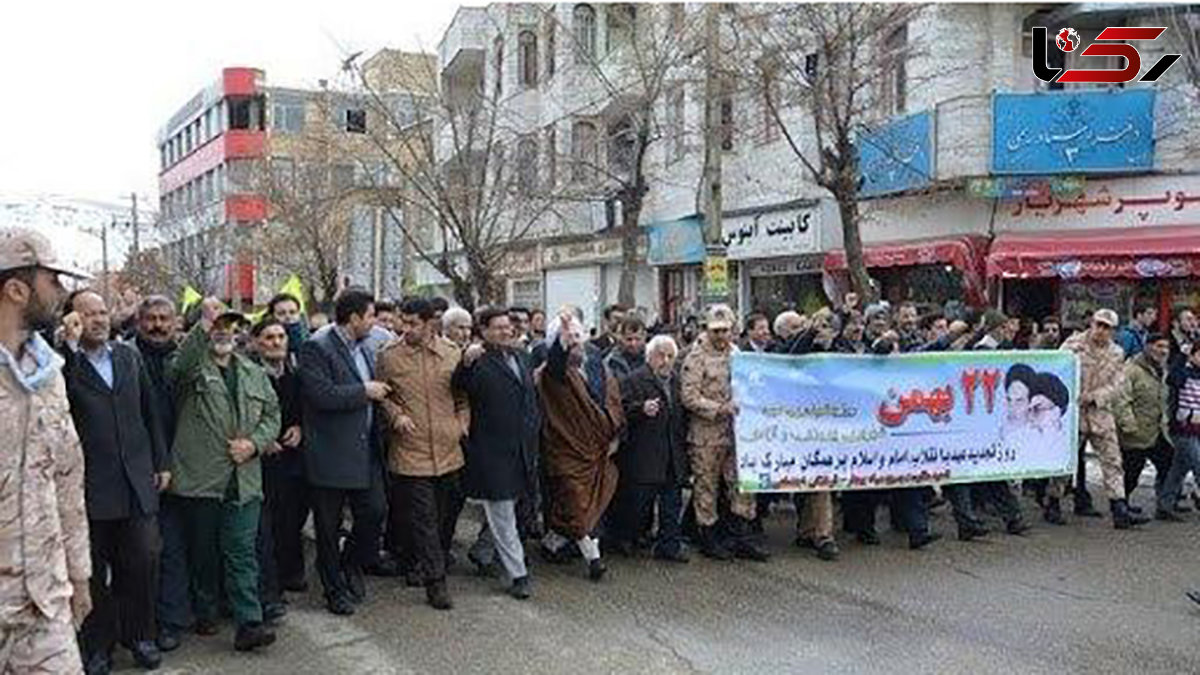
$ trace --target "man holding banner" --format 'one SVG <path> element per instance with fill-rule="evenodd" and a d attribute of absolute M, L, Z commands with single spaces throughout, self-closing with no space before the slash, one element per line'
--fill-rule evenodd
<path fill-rule="evenodd" d="M 739 489 L 734 444 L 733 421 L 738 412 L 731 388 L 731 359 L 735 351 L 732 341 L 735 318 L 733 311 L 726 305 L 716 305 L 708 309 L 706 329 L 684 361 L 681 377 L 681 398 L 690 415 L 688 441 L 694 483 L 692 500 L 700 532 L 702 553 L 711 558 L 728 560 L 734 556 L 760 561 L 769 560 L 769 554 L 749 538 L 750 523 L 755 517 L 756 504 L 754 496 Z M 731 514 L 728 533 L 733 549 L 727 548 L 716 533 L 718 500 L 722 483 L 727 490 Z"/>
<path fill-rule="evenodd" d="M 1101 308 L 1094 313 L 1090 329 L 1069 338 L 1062 346 L 1063 350 L 1074 352 L 1079 357 L 1081 389 L 1079 399 L 1080 422 L 1079 453 L 1089 442 L 1100 459 L 1104 490 L 1109 499 L 1113 524 L 1116 529 L 1126 529 L 1149 522 L 1149 518 L 1129 511 L 1125 493 L 1122 462 L 1118 441 L 1114 409 L 1125 382 L 1123 349 L 1112 340 L 1119 321 L 1116 311 Z M 1063 481 L 1053 481 L 1048 492 L 1047 520 L 1055 523 L 1054 512 L 1061 514 L 1059 503 L 1065 488 Z"/>

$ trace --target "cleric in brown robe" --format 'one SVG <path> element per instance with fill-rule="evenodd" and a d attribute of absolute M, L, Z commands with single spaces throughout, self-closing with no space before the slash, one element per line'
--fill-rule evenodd
<path fill-rule="evenodd" d="M 575 541 L 588 564 L 590 579 L 599 581 L 607 570 L 600 558 L 599 543 L 591 535 L 612 499 L 617 486 L 618 471 L 613 457 L 624 422 L 619 385 L 599 358 L 587 356 L 582 323 L 571 310 L 564 310 L 548 327 L 547 340 L 550 344 L 547 363 L 537 371 L 537 385 L 545 413 L 542 435 L 541 452 L 547 478 L 550 501 L 546 516 L 548 532 L 542 543 L 551 557 L 556 557 L 562 548 Z"/>

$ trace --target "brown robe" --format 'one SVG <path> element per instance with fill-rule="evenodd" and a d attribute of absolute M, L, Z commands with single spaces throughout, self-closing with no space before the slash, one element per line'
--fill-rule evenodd
<path fill-rule="evenodd" d="M 551 376 L 546 365 L 537 372 L 537 384 L 545 412 L 542 434 L 541 453 L 547 476 L 550 502 L 547 512 L 547 527 L 576 541 L 592 532 L 611 501 L 617 488 L 618 470 L 610 450 L 625 424 L 618 382 L 612 375 L 606 373 L 606 400 L 604 409 L 597 405 L 589 394 L 584 376 L 575 368 L 567 367 L 564 381 Z"/>

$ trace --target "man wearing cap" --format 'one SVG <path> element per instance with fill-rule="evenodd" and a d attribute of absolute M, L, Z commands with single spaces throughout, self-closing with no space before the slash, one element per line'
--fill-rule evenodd
<path fill-rule="evenodd" d="M 169 370 L 178 404 L 177 429 L 173 447 L 171 492 L 181 498 L 197 633 L 203 636 L 216 634 L 222 576 L 237 628 L 234 649 L 247 651 L 274 643 L 275 634 L 264 626 L 260 599 L 256 543 L 263 498 L 260 455 L 278 438 L 281 421 L 278 399 L 265 372 L 247 358 L 235 352 L 235 332 L 244 319 L 234 312 L 220 313 L 218 302 L 210 298 L 202 303 L 202 316 L 181 346 Z"/>
<path fill-rule="evenodd" d="M 1124 350 L 1112 340 L 1119 321 L 1115 311 L 1101 308 L 1094 313 L 1089 330 L 1074 335 L 1065 342 L 1061 348 L 1078 354 L 1080 365 L 1080 381 L 1079 452 L 1082 453 L 1089 442 L 1099 458 L 1102 472 L 1104 489 L 1109 499 L 1114 528 L 1125 529 L 1148 522 L 1148 518 L 1130 512 L 1125 495 L 1123 470 L 1114 411 L 1125 385 Z M 1061 511 L 1059 504 L 1064 492 L 1065 479 L 1056 479 L 1051 482 L 1048 492 L 1047 514 Z M 1058 524 L 1062 519 L 1047 517 L 1048 521 Z"/>
<path fill-rule="evenodd" d="M 84 484 L 84 462 L 80 442 L 72 425 L 60 359 L 39 333 L 52 329 L 64 289 L 58 275 L 71 272 L 58 265 L 47 238 L 28 229 L 0 229 L 0 437 L 6 439 L 6 450 L 0 454 L 0 673 L 64 673 L 81 671 L 81 660 L 74 633 L 92 609 L 88 584 L 91 567 Z"/>
<path fill-rule="evenodd" d="M 734 556 L 761 561 L 768 560 L 769 554 L 750 538 L 750 523 L 755 519 L 756 503 L 754 496 L 738 490 L 733 428 L 733 420 L 738 410 L 732 399 L 731 359 L 735 349 L 731 341 L 736 317 L 727 305 L 714 305 L 707 311 L 707 327 L 685 359 L 680 379 L 682 401 L 689 414 L 688 444 L 694 480 L 693 499 L 696 521 L 700 529 L 701 552 L 711 558 L 727 560 Z M 719 540 L 716 531 L 718 516 L 717 504 L 722 482 L 726 487 L 732 516 L 729 531 L 733 551 Z"/>

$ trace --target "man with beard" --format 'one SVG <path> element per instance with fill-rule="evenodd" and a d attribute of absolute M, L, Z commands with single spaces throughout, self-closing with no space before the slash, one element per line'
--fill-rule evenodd
<path fill-rule="evenodd" d="M 622 319 L 618 332 L 617 343 L 605 360 L 605 364 L 613 376 L 620 382 L 645 363 L 646 330 L 642 319 L 633 315 L 629 315 Z"/>
<path fill-rule="evenodd" d="M 84 449 L 87 505 L 94 573 L 90 584 L 96 609 L 85 622 L 80 637 L 88 673 L 107 673 L 112 668 L 112 651 L 119 640 L 129 646 L 136 664 L 151 671 L 161 665 L 161 655 L 155 643 L 154 580 L 160 546 L 156 516 L 159 505 L 158 493 L 170 484 L 165 443 L 153 400 L 154 393 L 137 351 L 126 343 L 110 341 L 111 323 L 107 305 L 99 293 L 84 291 L 72 296 L 71 309 L 80 319 L 79 328 L 67 335 L 65 378 L 72 415 Z"/>
<path fill-rule="evenodd" d="M 557 560 L 570 541 L 575 541 L 588 564 L 590 579 L 600 581 L 607 570 L 601 559 L 598 541 L 592 535 L 617 488 L 617 470 L 613 457 L 625 422 L 618 383 L 595 354 L 585 355 L 584 329 L 571 310 L 564 310 L 548 328 L 549 351 L 546 365 L 537 372 L 537 384 L 546 417 L 542 435 L 542 451 L 550 503 L 547 515 L 547 532 L 542 544 L 551 559 Z"/>
<path fill-rule="evenodd" d="M 158 520 L 161 548 L 159 559 L 157 608 L 158 632 L 157 644 L 161 651 L 168 652 L 179 647 L 181 636 L 192 623 L 188 584 L 186 549 L 178 499 L 168 492 L 160 494 Z M 167 376 L 168 367 L 176 352 L 177 318 L 173 303 L 164 296 L 156 295 L 145 298 L 137 310 L 137 334 L 135 342 L 153 394 L 152 399 L 162 430 L 168 457 L 176 429 L 174 394 Z"/>
<path fill-rule="evenodd" d="M 1166 478 L 1171 467 L 1173 454 L 1166 412 L 1169 393 L 1164 370 L 1169 352 L 1169 339 L 1164 334 L 1150 334 L 1144 341 L 1142 351 L 1125 362 L 1125 384 L 1115 406 L 1124 477 L 1125 495 L 1129 499 L 1138 485 L 1147 460 L 1155 466 L 1155 490 L 1156 500 L 1162 496 Z M 1173 510 L 1156 512 L 1156 517 L 1161 520 L 1174 521 L 1182 519 Z"/>
<path fill-rule="evenodd" d="M 753 494 L 741 492 L 737 486 L 737 471 L 734 447 L 733 420 L 738 411 L 732 394 L 731 359 L 736 348 L 731 341 L 736 317 L 727 305 L 715 305 L 708 309 L 705 331 L 685 358 L 680 376 L 682 401 L 689 414 L 688 444 L 694 483 L 692 499 L 697 523 L 700 529 L 701 552 L 712 559 L 729 560 L 735 556 L 758 561 L 767 561 L 770 554 L 752 540 L 750 531 L 756 512 L 756 501 Z M 724 486 L 731 507 L 727 539 L 734 545 L 731 552 L 717 532 L 719 497 Z"/>
<path fill-rule="evenodd" d="M 89 534 L 85 503 L 84 462 L 80 443 L 71 420 L 60 359 L 39 333 L 52 330 L 64 290 L 58 276 L 68 272 L 58 264 L 45 236 L 26 229 L 0 230 L 0 435 L 7 444 L 0 456 L 0 673 L 74 673 L 82 670 L 75 632 L 91 611 Z"/>
<path fill-rule="evenodd" d="M 746 319 L 746 328 L 745 335 L 740 347 L 744 351 L 752 353 L 765 353 L 771 350 L 772 344 L 771 326 L 767 315 L 761 312 L 753 312 Z"/>
<path fill-rule="evenodd" d="M 309 330 L 305 323 L 299 299 L 289 293 L 280 293 L 271 299 L 267 307 L 267 314 L 275 319 L 283 326 L 287 336 L 289 354 L 298 354 L 300 347 L 309 336 Z"/>
<path fill-rule="evenodd" d="M 280 431 L 279 403 L 263 370 L 235 351 L 235 329 L 245 319 L 235 312 L 219 313 L 219 303 L 211 298 L 203 303 L 201 317 L 181 346 L 169 370 L 177 396 L 178 414 L 172 461 L 172 493 L 182 498 L 197 634 L 208 637 L 217 633 L 220 590 L 223 583 L 237 627 L 234 645 L 237 651 L 247 651 L 272 644 L 276 635 L 264 625 L 260 599 L 256 545 L 262 501 L 261 453 L 270 448 Z"/>
<path fill-rule="evenodd" d="M 1090 329 L 1069 338 L 1060 349 L 1076 353 L 1079 357 L 1079 447 L 1081 456 L 1085 446 L 1089 444 L 1099 457 L 1105 492 L 1109 498 L 1112 521 L 1115 529 L 1126 529 L 1149 522 L 1148 518 L 1129 511 L 1125 493 L 1124 480 L 1114 410 L 1119 395 L 1124 386 L 1124 350 L 1112 340 L 1119 320 L 1116 312 L 1109 309 L 1099 309 L 1093 315 Z M 1048 492 L 1048 509 L 1061 510 L 1059 503 L 1065 489 L 1064 479 L 1051 480 Z M 1081 503 L 1077 494 L 1076 515 L 1095 515 L 1090 503 Z"/>
<path fill-rule="evenodd" d="M 471 313 L 460 307 L 455 307 L 447 310 L 441 318 L 442 334 L 446 340 L 460 349 L 464 349 L 471 344 L 472 337 L 473 319 Z"/>
<path fill-rule="evenodd" d="M 433 308 L 426 299 L 407 298 L 398 309 L 404 336 L 383 349 L 378 357 L 378 377 L 392 389 L 380 406 L 386 422 L 387 460 L 393 491 L 392 502 L 398 506 L 392 528 L 404 534 L 426 590 L 428 605 L 443 611 L 453 608 L 445 580 L 455 527 L 464 502 L 459 481 L 464 462 L 461 442 L 464 432 L 465 397 L 452 389 L 452 377 L 462 358 L 459 348 L 438 336 Z"/>
<path fill-rule="evenodd" d="M 631 549 L 648 521 L 652 524 L 657 503 L 658 531 L 653 546 L 654 558 L 685 564 L 689 560 L 683 549 L 680 519 L 682 506 L 681 486 L 685 480 L 687 467 L 686 418 L 682 405 L 675 365 L 678 348 L 671 336 L 659 335 L 652 339 L 647 348 L 646 363 L 621 382 L 624 411 L 629 424 L 627 441 L 618 456 L 623 499 L 614 521 L 618 545 Z"/>
<path fill-rule="evenodd" d="M 258 362 L 267 374 L 280 405 L 281 419 L 281 433 L 265 450 L 262 462 L 264 502 L 259 534 L 260 586 L 263 595 L 264 617 L 269 622 L 282 617 L 286 612 L 282 591 L 301 593 L 307 591 L 306 573 L 302 529 L 309 512 L 301 442 L 300 382 L 293 359 L 289 355 L 289 337 L 283 324 L 269 315 L 252 329 Z"/>

